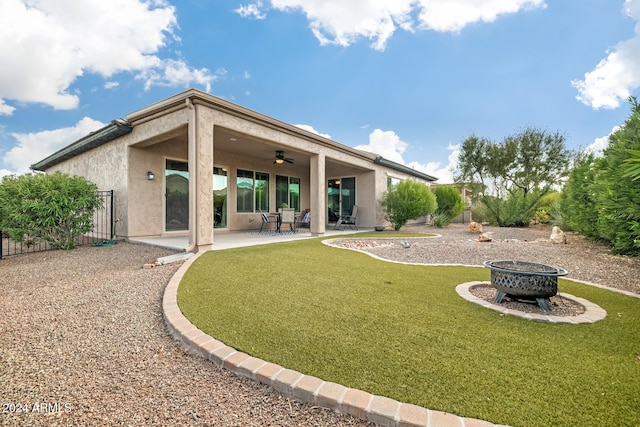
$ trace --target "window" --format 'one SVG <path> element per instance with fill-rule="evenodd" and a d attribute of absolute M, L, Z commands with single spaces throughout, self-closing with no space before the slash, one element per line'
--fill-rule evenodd
<path fill-rule="evenodd" d="M 387 187 L 389 188 L 395 185 L 396 185 L 402 181 L 401 179 L 389 176 L 387 178 Z"/>
<path fill-rule="evenodd" d="M 227 188 L 228 183 L 227 170 L 226 168 L 218 167 L 214 167 L 213 180 L 213 184 L 214 228 L 227 228 L 227 197 L 228 193 Z"/>
<path fill-rule="evenodd" d="M 252 171 L 238 170 L 237 173 L 237 212 L 254 212 L 253 205 L 254 184 L 253 173 Z"/>
<path fill-rule="evenodd" d="M 255 172 L 255 202 L 256 210 L 261 210 L 264 212 L 269 212 L 269 174 L 260 172 Z"/>
<path fill-rule="evenodd" d="M 261 210 L 264 212 L 269 212 L 269 173 L 248 171 L 239 169 L 237 172 L 237 212 L 253 212 Z"/>
<path fill-rule="evenodd" d="M 285 202 L 290 208 L 296 209 L 294 210 L 300 212 L 300 178 L 276 175 L 276 205 L 279 209 Z"/>

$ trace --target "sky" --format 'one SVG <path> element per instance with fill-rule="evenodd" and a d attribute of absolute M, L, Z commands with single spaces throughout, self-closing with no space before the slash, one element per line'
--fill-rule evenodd
<path fill-rule="evenodd" d="M 30 172 L 29 166 L 116 119 L 192 87 L 350 146 L 370 151 L 438 178 L 441 183 L 452 182 L 459 146 L 468 136 L 475 135 L 497 142 L 531 127 L 565 135 L 568 148 L 579 150 L 605 148 L 610 134 L 631 114 L 627 98 L 640 94 L 640 0 L 164 0 L 0 0 L 0 176 Z"/>

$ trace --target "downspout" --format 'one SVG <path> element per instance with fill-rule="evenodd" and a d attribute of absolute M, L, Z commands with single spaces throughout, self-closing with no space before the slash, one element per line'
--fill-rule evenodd
<path fill-rule="evenodd" d="M 191 98 L 186 98 L 186 105 L 189 110 L 188 127 L 188 154 L 189 176 L 189 246 L 184 250 L 191 253 L 197 246 L 197 224 L 196 205 L 197 189 L 196 182 L 197 178 L 196 155 L 196 112 L 193 104 Z"/>

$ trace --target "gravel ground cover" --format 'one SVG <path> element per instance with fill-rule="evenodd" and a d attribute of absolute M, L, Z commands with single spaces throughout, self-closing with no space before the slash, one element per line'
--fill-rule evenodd
<path fill-rule="evenodd" d="M 512 228 L 484 227 L 482 231 L 492 237 L 492 242 L 478 242 L 478 235 L 469 233 L 465 225 L 454 224 L 442 229 L 423 226 L 406 227 L 402 230 L 437 234 L 441 237 L 426 239 L 393 239 L 393 232 L 382 232 L 379 239 L 356 239 L 335 243 L 364 251 L 383 258 L 396 261 L 428 264 L 432 263 L 481 265 L 485 260 L 504 260 L 525 261 L 554 265 L 569 270 L 568 278 L 581 280 L 640 294 L 640 258 L 612 254 L 606 246 L 586 240 L 583 236 L 575 233 L 566 233 L 567 244 L 554 244 L 550 240 L 551 229 L 546 227 Z M 405 241 L 411 245 L 407 248 L 402 246 Z"/>
<path fill-rule="evenodd" d="M 367 426 L 366 422 L 284 398 L 267 387 L 217 368 L 207 360 L 184 353 L 168 333 L 161 313 L 161 301 L 164 288 L 178 267 L 179 262 L 144 270 L 143 265 L 173 252 L 148 246 L 121 243 L 110 247 L 83 247 L 69 251 L 44 252 L 10 257 L 0 261 L 0 425 L 7 426 L 260 426 Z"/>
<path fill-rule="evenodd" d="M 217 368 L 203 359 L 184 353 L 169 335 L 162 316 L 161 301 L 164 288 L 180 264 L 174 263 L 145 270 L 142 266 L 174 252 L 149 246 L 122 243 L 109 247 L 83 247 L 69 251 L 46 252 L 15 256 L 0 261 L 0 425 L 50 426 L 87 425 L 337 426 L 364 426 L 370 424 L 320 408 L 287 399 L 267 387 Z M 445 229 L 422 227 L 407 230 L 442 234 L 439 238 L 390 240 L 381 244 L 366 240 L 350 240 L 348 244 L 388 259 L 407 262 L 480 264 L 486 259 L 514 259 L 558 265 L 570 271 L 570 277 L 640 293 L 640 259 L 612 255 L 607 248 L 586 241 L 578 235 L 568 234 L 566 245 L 549 243 L 549 229 L 484 229 L 493 233 L 493 242 L 477 243 L 477 235 L 468 233 L 465 226 L 453 225 Z M 411 242 L 409 249 L 401 247 L 404 240 Z M 380 237 L 393 237 L 392 233 L 384 232 Z"/>

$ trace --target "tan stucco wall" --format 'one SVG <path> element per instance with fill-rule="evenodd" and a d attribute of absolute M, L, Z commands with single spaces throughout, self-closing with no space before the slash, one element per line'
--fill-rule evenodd
<path fill-rule="evenodd" d="M 214 166 L 228 168 L 228 230 L 244 230 L 259 229 L 261 220 L 258 213 L 236 213 L 236 171 L 240 169 L 269 173 L 271 182 L 270 211 L 275 211 L 275 175 L 301 178 L 301 210 L 311 208 L 321 224 L 313 223 L 312 233 L 324 233 L 326 212 L 314 212 L 318 209 L 326 210 L 326 179 L 356 177 L 356 202 L 359 206 L 358 225 L 368 227 L 384 223 L 384 214 L 378 202 L 387 188 L 387 175 L 402 179 L 416 179 L 409 175 L 374 163 L 371 156 L 361 155 L 348 148 L 327 140 L 259 118 L 247 117 L 230 110 L 217 110 L 196 97 L 193 105 L 188 101 L 173 105 L 167 110 L 149 108 L 131 119 L 134 127 L 131 133 L 53 167 L 48 172 L 57 170 L 84 176 L 98 185 L 100 189 L 115 189 L 116 218 L 121 219 L 117 231 L 120 236 L 136 237 L 165 235 L 164 224 L 164 175 L 166 158 L 190 162 L 190 184 L 199 190 L 190 207 L 192 228 L 190 239 L 205 245 L 213 238 L 213 215 L 212 178 Z M 269 159 L 234 146 L 234 153 L 216 146 L 216 127 L 248 136 L 253 140 L 288 152 L 292 151 L 308 158 L 306 163 L 276 165 Z M 155 174 L 155 180 L 147 180 L 147 170 Z"/>
<path fill-rule="evenodd" d="M 71 175 L 83 176 L 88 180 L 96 184 L 99 190 L 114 190 L 114 216 L 118 221 L 115 232 L 119 235 L 126 235 L 128 231 L 126 219 L 128 182 L 127 181 L 128 167 L 126 153 L 126 142 L 121 139 L 110 144 L 103 145 L 50 168 L 47 173 L 58 171 Z"/>

